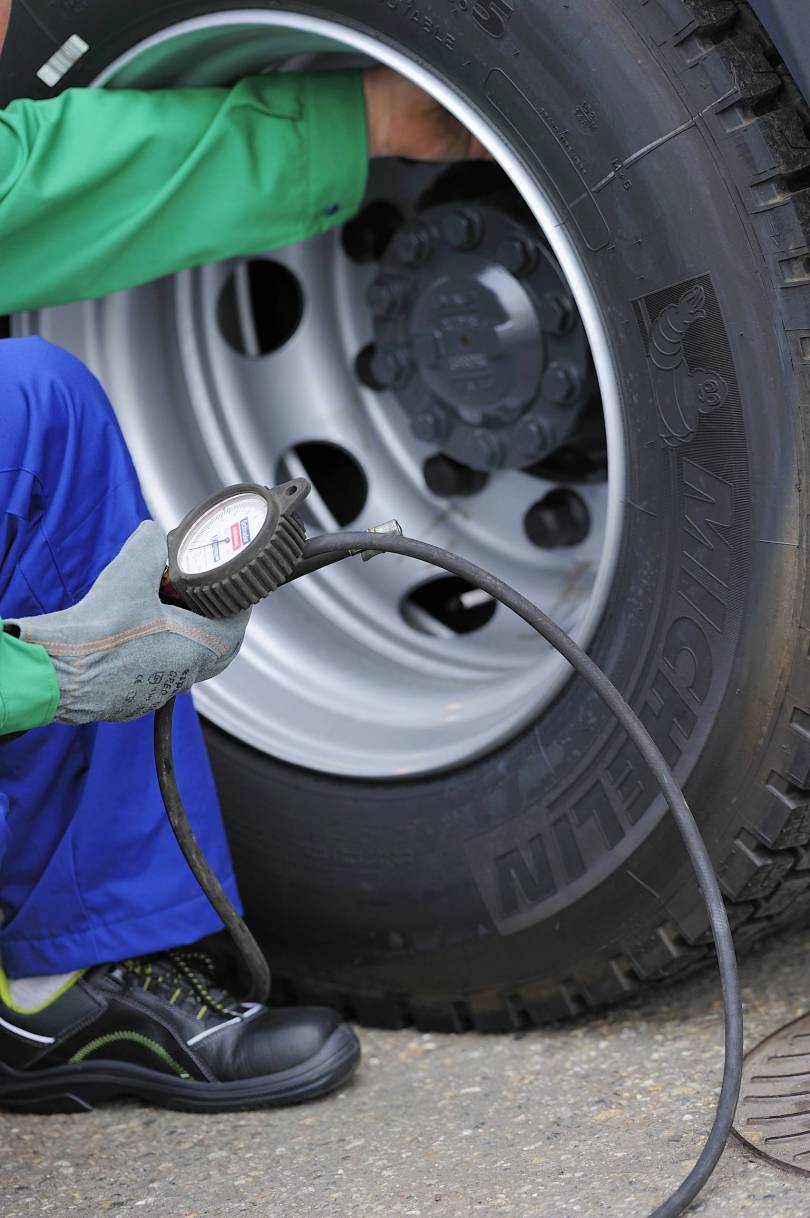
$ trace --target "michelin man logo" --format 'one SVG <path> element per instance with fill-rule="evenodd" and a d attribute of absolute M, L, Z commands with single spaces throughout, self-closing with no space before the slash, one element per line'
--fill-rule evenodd
<path fill-rule="evenodd" d="M 706 316 L 706 294 L 703 286 L 695 285 L 684 293 L 677 302 L 664 309 L 652 324 L 649 348 L 650 357 L 656 369 L 658 407 L 661 437 L 668 446 L 675 447 L 688 443 L 695 435 L 700 415 L 710 414 L 724 404 L 728 397 L 729 388 L 724 378 L 716 372 L 700 367 L 691 369 L 687 363 L 684 341 L 690 327 Z"/>

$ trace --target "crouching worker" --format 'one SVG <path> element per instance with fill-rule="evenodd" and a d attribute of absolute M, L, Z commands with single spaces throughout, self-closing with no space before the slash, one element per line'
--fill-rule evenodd
<path fill-rule="evenodd" d="M 115 417 L 99 384 L 78 360 L 37 338 L 0 341 L 0 392 L 3 446 L 0 473 L 0 602 L 4 616 L 0 645 L 0 897 L 5 921 L 0 933 L 0 1103 L 30 1111 L 82 1110 L 123 1091 L 159 1103 L 210 1110 L 298 1100 L 330 1090 L 351 1074 L 360 1052 L 353 1030 L 328 1009 L 277 1010 L 238 1002 L 216 984 L 214 964 L 204 953 L 180 948 L 221 926 L 176 845 L 156 784 L 150 712 L 178 692 L 175 735 L 178 775 L 201 846 L 233 902 L 238 898 L 205 748 L 194 709 L 185 691 L 220 672 L 239 652 L 250 614 L 215 622 L 161 603 L 158 592 L 167 557 L 166 535 L 149 517 Z"/>
<path fill-rule="evenodd" d="M 178 778 L 199 843 L 233 903 L 239 903 L 217 799 L 197 717 L 186 690 L 220 672 L 239 652 L 249 615 L 217 623 L 162 604 L 157 596 L 167 541 L 149 515 L 111 406 L 95 378 L 73 357 L 36 337 L 0 340 L 0 1094 L 0 1105 L 32 1112 L 83 1111 L 116 1094 L 135 1095 L 154 1103 L 210 1111 L 294 1101 L 323 1094 L 346 1080 L 360 1059 L 357 1038 L 335 1012 L 320 1008 L 273 1009 L 237 1001 L 218 979 L 214 962 L 193 943 L 222 927 L 179 851 L 165 815 L 154 770 L 152 711 L 179 691 L 174 734 Z M 232 88 L 145 92 L 73 89 L 46 101 L 17 100 L 0 113 L 0 314 L 106 294 L 199 264 L 289 245 L 347 220 L 363 200 L 369 156 L 398 155 L 441 161 L 479 156 L 483 152 L 453 118 L 419 89 L 385 68 L 363 73 L 280 74 L 243 80 Z M 0 0 L 0 45 L 11 6 Z"/>

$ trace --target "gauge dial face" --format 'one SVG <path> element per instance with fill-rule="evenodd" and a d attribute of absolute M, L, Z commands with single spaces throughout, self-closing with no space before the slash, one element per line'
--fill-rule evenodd
<path fill-rule="evenodd" d="M 247 491 L 216 504 L 195 522 L 178 547 L 177 560 L 180 570 L 187 575 L 197 575 L 213 571 L 245 552 L 255 540 L 266 521 L 269 508 L 265 498 Z"/>

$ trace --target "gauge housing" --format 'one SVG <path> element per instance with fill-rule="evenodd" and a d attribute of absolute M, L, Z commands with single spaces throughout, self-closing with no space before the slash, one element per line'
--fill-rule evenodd
<path fill-rule="evenodd" d="M 271 488 L 249 483 L 240 483 L 217 492 L 192 510 L 168 536 L 168 557 L 167 580 L 173 597 L 191 610 L 209 618 L 224 618 L 250 608 L 274 591 L 290 577 L 301 557 L 306 539 L 305 527 L 296 510 L 310 492 L 311 486 L 307 479 L 299 478 Z M 231 558 L 223 561 L 219 557 L 206 569 L 196 572 L 187 570 L 190 541 L 205 523 L 215 517 L 217 509 L 261 498 L 266 507 L 266 514 L 258 532 L 247 541 L 240 537 L 240 546 Z M 232 527 L 238 528 L 240 521 L 235 518 Z M 236 509 L 241 512 L 247 509 L 243 506 Z"/>

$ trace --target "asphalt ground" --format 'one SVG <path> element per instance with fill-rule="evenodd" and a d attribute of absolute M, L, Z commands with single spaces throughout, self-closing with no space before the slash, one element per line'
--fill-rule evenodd
<path fill-rule="evenodd" d="M 217 1218 L 244 1213 L 269 1218 L 452 1218 L 476 1214 L 494 1218 L 593 1218 L 647 1215 L 691 1167 L 710 1122 L 722 1061 L 721 1011 L 717 976 L 711 972 L 571 1026 L 496 1038 L 363 1030 L 364 1061 L 354 1081 L 338 1094 L 308 1106 L 224 1116 L 203 1116 L 157 1111 L 124 1100 L 87 1115 L 43 1117 L 0 1114 L 0 1218 L 76 1215 L 86 1218 Z M 691 1212 L 706 1218 L 809 1218 L 810 1177 L 774 1168 L 736 1142 L 729 1145 L 714 1180 Z M 810 929 L 781 935 L 746 956 L 741 966 L 748 1046 L 810 1008 Z"/>

